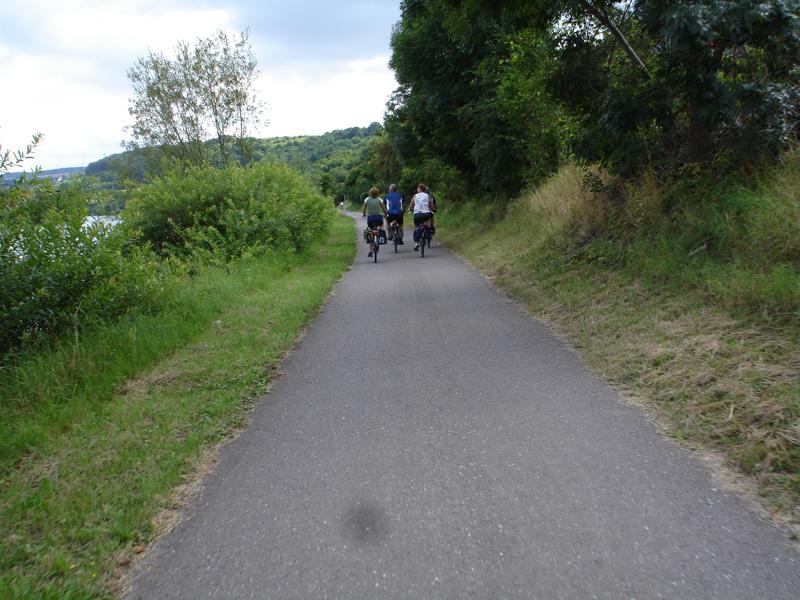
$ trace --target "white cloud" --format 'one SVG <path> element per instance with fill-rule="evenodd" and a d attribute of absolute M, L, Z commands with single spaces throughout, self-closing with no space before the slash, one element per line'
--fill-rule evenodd
<path fill-rule="evenodd" d="M 206 37 L 221 28 L 233 33 L 241 29 L 235 1 L 221 8 L 207 7 L 192 8 L 183 0 L 115 0 L 107 3 L 94 0 L 27 0 L 23 9 L 0 0 L 0 14 L 13 15 L 14 32 L 0 40 L 0 143 L 11 150 L 26 146 L 32 133 L 42 131 L 46 136 L 33 162 L 45 168 L 83 165 L 120 149 L 119 143 L 125 136 L 124 127 L 130 123 L 127 107 L 130 90 L 125 73 L 137 58 L 151 50 L 169 55 L 177 42 Z M 270 65 L 264 60 L 276 54 L 302 56 L 303 40 L 298 36 L 296 48 L 283 46 L 275 40 L 258 36 L 258 23 L 254 22 L 251 35 L 263 71 L 257 82 L 269 107 L 266 116 L 271 123 L 254 134 L 261 136 L 319 134 L 334 129 L 365 125 L 382 120 L 386 101 L 396 84 L 385 54 L 363 60 L 341 61 L 335 56 L 324 62 L 294 60 L 291 64 Z"/>
<path fill-rule="evenodd" d="M 388 57 L 384 55 L 364 60 L 333 63 L 327 66 L 299 64 L 291 65 L 260 75 L 259 82 L 262 96 L 270 105 L 267 115 L 270 121 L 269 128 L 260 134 L 272 136 L 320 134 L 330 130 L 355 126 L 365 126 L 374 121 L 382 121 L 386 101 L 397 84 L 388 65 Z"/>
<path fill-rule="evenodd" d="M 84 0 L 70 0 L 56 4 L 41 0 L 28 0 L 24 10 L 14 13 L 30 25 L 26 52 L 21 52 L 9 46 L 0 46 L 0 81 L 4 82 L 4 92 L 0 96 L 0 142 L 6 148 L 17 149 L 25 146 L 34 132 L 41 131 L 46 135 L 36 154 L 35 164 L 50 168 L 82 165 L 119 150 L 125 125 L 129 123 L 127 100 L 130 90 L 125 79 L 126 69 L 149 50 L 170 53 L 178 41 L 207 37 L 220 28 L 232 30 L 232 12 L 222 9 L 161 8 L 162 2 L 141 0 L 101 3 Z"/>
<path fill-rule="evenodd" d="M 27 55 L 17 55 L 12 60 L 0 62 L 0 81 L 12 82 L 9 90 L 0 97 L 0 140 L 6 148 L 15 149 L 24 147 L 34 132 L 44 132 L 45 138 L 37 151 L 34 163 L 49 168 L 83 165 L 106 154 L 120 151 L 119 142 L 122 138 L 122 127 L 127 120 L 127 97 L 123 94 L 116 94 L 98 85 L 82 83 L 71 75 L 77 71 L 90 72 L 93 67 L 90 61 L 79 59 L 46 58 Z M 17 90 L 13 82 L 24 82 Z"/>
<path fill-rule="evenodd" d="M 95 0 L 67 0 L 57 3 L 46 0 L 27 0 L 24 11 L 17 11 L 17 15 L 30 25 L 28 31 L 39 47 L 69 54 L 91 54 L 107 58 L 111 56 L 124 58 L 138 55 L 150 48 L 157 51 L 169 51 L 179 39 L 189 41 L 201 36 L 208 36 L 218 29 L 231 29 L 234 15 L 229 9 L 170 7 L 168 2 L 156 0 L 118 0 L 110 2 L 99 2 Z"/>
<path fill-rule="evenodd" d="M 48 21 L 47 25 L 52 43 L 68 51 L 82 53 L 103 53 L 123 57 L 140 54 L 148 48 L 158 51 L 170 51 L 178 40 L 191 41 L 199 37 L 208 37 L 219 29 L 230 29 L 231 15 L 228 10 L 208 10 L 160 9 L 150 3 L 141 3 L 139 7 L 126 2 L 116 2 L 97 6 L 88 6 L 79 10 L 66 12 Z"/>

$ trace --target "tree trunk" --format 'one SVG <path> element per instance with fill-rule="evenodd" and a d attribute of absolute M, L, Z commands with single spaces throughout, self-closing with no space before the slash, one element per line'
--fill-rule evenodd
<path fill-rule="evenodd" d="M 596 7 L 588 0 L 580 0 L 582 4 L 590 14 L 596 18 L 601 24 L 606 27 L 622 46 L 625 51 L 631 59 L 644 73 L 649 80 L 652 76 L 643 61 L 607 13 Z"/>

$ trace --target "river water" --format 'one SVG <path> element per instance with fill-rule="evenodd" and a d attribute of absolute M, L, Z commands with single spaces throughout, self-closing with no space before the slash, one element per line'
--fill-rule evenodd
<path fill-rule="evenodd" d="M 120 221 L 119 217 L 112 215 L 93 215 L 86 217 L 84 222 L 84 226 L 90 226 L 98 222 L 113 226 L 117 225 Z"/>

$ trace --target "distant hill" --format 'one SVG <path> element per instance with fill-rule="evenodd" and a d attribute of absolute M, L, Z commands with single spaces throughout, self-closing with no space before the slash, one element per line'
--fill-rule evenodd
<path fill-rule="evenodd" d="M 269 160 L 285 163 L 308 175 L 325 194 L 337 195 L 343 192 L 350 171 L 364 159 L 369 142 L 376 135 L 382 131 L 382 126 L 376 122 L 367 127 L 355 127 L 328 132 L 322 135 L 266 138 L 249 138 L 250 155 L 248 159 L 252 161 Z M 128 151 L 108 156 L 89 164 L 85 171 L 87 175 L 95 176 L 102 181 L 110 182 L 125 178 L 143 180 L 148 172 L 147 162 L 141 154 L 134 151 Z M 238 153 L 239 149 L 234 146 L 233 150 L 237 160 L 244 162 Z M 209 146 L 215 148 L 213 141 L 208 141 Z"/>
<path fill-rule="evenodd" d="M 43 170 L 37 172 L 38 179 L 50 179 L 55 182 L 59 182 L 75 175 L 83 174 L 85 171 L 85 167 L 68 167 L 64 168 Z M 23 175 L 26 171 L 18 171 L 9 173 L 2 173 L 2 182 L 6 185 L 11 185 Z"/>

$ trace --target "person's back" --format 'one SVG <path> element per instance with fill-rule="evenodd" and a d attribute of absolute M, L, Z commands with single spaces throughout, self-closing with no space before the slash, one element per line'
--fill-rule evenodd
<path fill-rule="evenodd" d="M 403 206 L 404 200 L 403 195 L 395 190 L 388 192 L 385 198 L 387 209 L 389 215 L 402 215 L 403 211 Z"/>
<path fill-rule="evenodd" d="M 413 213 L 416 215 L 424 214 L 428 215 L 432 214 L 431 201 L 430 197 L 425 191 L 421 191 L 416 194 L 412 200 L 413 202 Z"/>
<path fill-rule="evenodd" d="M 377 196 L 369 196 L 365 198 L 365 212 L 368 217 L 371 216 L 383 215 L 383 202 L 381 198 Z"/>
<path fill-rule="evenodd" d="M 398 192 L 395 184 L 390 184 L 389 191 L 384 198 L 387 209 L 387 224 L 389 227 L 389 239 L 394 239 L 396 234 L 398 244 L 403 244 L 403 214 L 405 207 L 405 199 L 402 193 Z"/>
<path fill-rule="evenodd" d="M 383 199 L 378 196 L 379 190 L 374 187 L 370 189 L 369 195 L 365 199 L 362 214 L 367 220 L 367 225 L 368 229 L 376 230 L 375 235 L 382 231 L 383 219 L 386 214 L 386 209 Z M 365 230 L 365 241 L 369 240 L 366 236 L 367 232 Z M 370 250 L 369 256 L 372 256 L 372 251 Z"/>
<path fill-rule="evenodd" d="M 412 199 L 410 209 L 413 213 L 415 229 L 415 241 L 419 240 L 420 230 L 420 226 L 424 224 L 429 228 L 431 227 L 431 221 L 435 207 L 433 200 L 427 193 L 427 186 L 421 182 L 417 187 L 417 192 Z M 414 248 L 415 251 L 419 249 L 419 243 Z"/>

